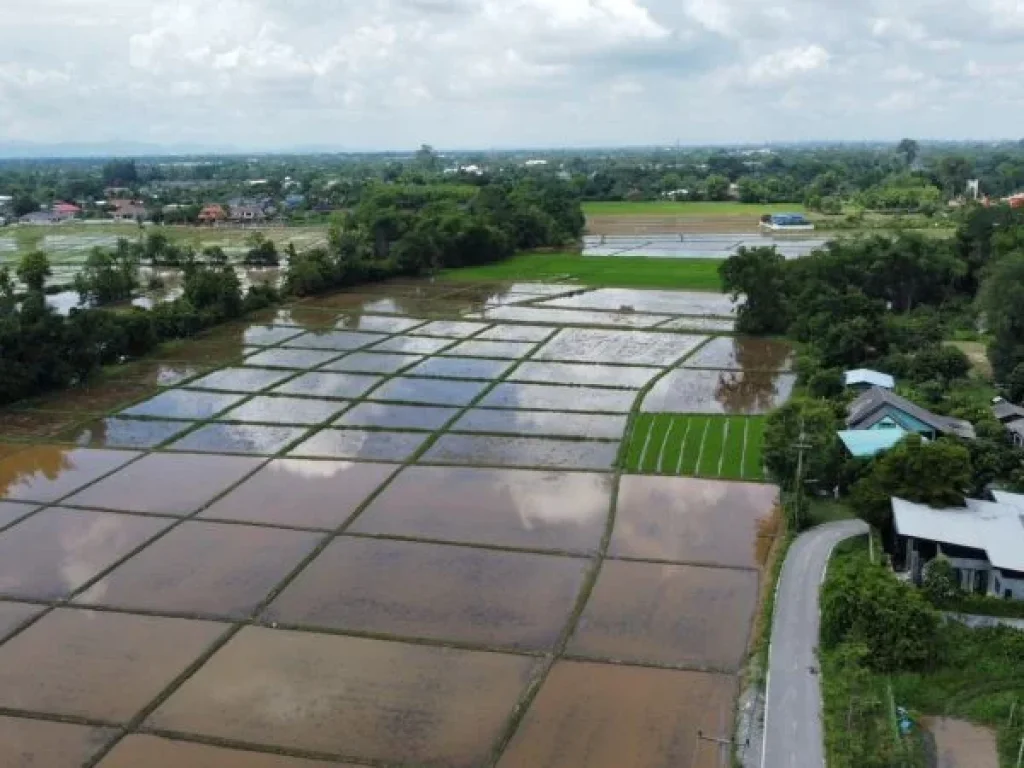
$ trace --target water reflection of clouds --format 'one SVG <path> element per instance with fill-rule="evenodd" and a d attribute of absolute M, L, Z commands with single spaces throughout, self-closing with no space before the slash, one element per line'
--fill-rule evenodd
<path fill-rule="evenodd" d="M 587 526 L 600 519 L 605 519 L 610 512 L 610 495 L 613 483 L 612 475 L 569 475 L 557 473 L 549 473 L 543 476 L 532 474 L 518 478 L 507 473 L 496 485 L 512 501 L 519 519 L 526 531 L 557 526 Z"/>

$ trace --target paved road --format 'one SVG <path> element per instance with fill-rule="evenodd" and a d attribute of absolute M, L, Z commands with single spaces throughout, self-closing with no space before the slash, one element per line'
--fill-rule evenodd
<path fill-rule="evenodd" d="M 768 676 L 762 768 L 821 768 L 825 765 L 820 692 L 816 652 L 819 636 L 819 591 L 830 553 L 836 544 L 855 535 L 867 533 L 867 527 L 862 521 L 844 521 L 821 526 L 802 534 L 791 546 L 780 577 L 773 622 Z"/>

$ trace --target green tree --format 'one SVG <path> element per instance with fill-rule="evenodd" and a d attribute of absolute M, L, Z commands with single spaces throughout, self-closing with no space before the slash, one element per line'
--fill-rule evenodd
<path fill-rule="evenodd" d="M 707 199 L 713 201 L 723 201 L 728 199 L 730 184 L 729 179 L 725 176 L 713 174 L 706 178 L 705 183 L 705 190 Z"/>
<path fill-rule="evenodd" d="M 788 310 L 786 298 L 786 260 L 775 248 L 762 247 L 756 248 L 742 247 L 718 267 L 725 291 L 731 294 L 734 301 L 744 299 L 738 311 L 737 328 L 742 332 L 754 334 L 785 333 L 788 327 Z"/>
<path fill-rule="evenodd" d="M 803 481 L 827 490 L 833 486 L 840 457 L 837 444 L 838 419 L 832 405 L 827 401 L 804 398 L 794 398 L 770 415 L 765 426 L 763 454 L 764 462 L 774 481 L 787 490 L 796 490 L 794 486 L 799 460 L 801 443 L 809 447 L 804 450 Z"/>
<path fill-rule="evenodd" d="M 996 377 L 1001 380 L 1008 378 L 1017 366 L 1024 362 L 1024 251 L 1007 254 L 992 266 L 979 294 L 979 307 L 982 311 L 993 338 L 988 351 Z"/>
<path fill-rule="evenodd" d="M 966 447 L 948 439 L 925 442 L 919 435 L 909 435 L 895 447 L 875 459 L 866 475 L 854 484 L 850 497 L 851 503 L 857 515 L 888 535 L 892 528 L 891 499 L 897 497 L 909 501 L 940 507 L 964 506 L 964 493 L 971 487 L 972 470 L 970 453 Z"/>
<path fill-rule="evenodd" d="M 16 269 L 16 274 L 29 291 L 42 293 L 45 287 L 46 280 L 52 273 L 48 258 L 44 252 L 36 250 L 28 253 L 23 256 Z"/>
<path fill-rule="evenodd" d="M 919 145 L 917 141 L 909 138 L 905 138 L 897 145 L 897 153 L 903 156 L 905 163 L 909 166 L 913 165 L 919 153 Z"/>
<path fill-rule="evenodd" d="M 1024 402 L 1024 362 L 1017 364 L 1013 369 L 1007 378 L 1005 383 L 1007 396 L 1014 403 L 1019 403 Z"/>
<path fill-rule="evenodd" d="M 114 159 L 105 164 L 102 169 L 102 173 L 103 181 L 106 186 L 130 186 L 136 183 L 139 179 L 136 162 L 133 160 Z"/>
<path fill-rule="evenodd" d="M 133 291 L 138 285 L 138 263 L 137 256 L 131 248 L 123 248 L 114 252 L 99 248 L 93 248 L 87 258 L 82 270 L 75 277 L 74 284 L 82 302 L 98 306 L 130 298 Z"/>

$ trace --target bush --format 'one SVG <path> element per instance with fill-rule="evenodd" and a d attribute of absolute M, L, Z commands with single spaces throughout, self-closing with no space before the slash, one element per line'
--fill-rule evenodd
<path fill-rule="evenodd" d="M 933 560 L 926 566 L 922 583 L 922 592 L 930 600 L 933 605 L 938 606 L 958 598 L 963 593 L 956 578 L 953 568 L 948 559 L 940 556 Z"/>
<path fill-rule="evenodd" d="M 830 568 L 829 577 L 822 592 L 821 628 L 823 646 L 833 649 L 846 642 L 862 643 L 870 651 L 864 663 L 877 672 L 897 672 L 923 669 L 940 662 L 940 616 L 916 588 L 898 580 L 885 568 L 862 559 L 835 559 Z"/>

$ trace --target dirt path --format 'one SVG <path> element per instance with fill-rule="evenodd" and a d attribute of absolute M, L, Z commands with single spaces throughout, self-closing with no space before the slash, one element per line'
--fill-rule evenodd
<path fill-rule="evenodd" d="M 936 768 L 999 768 L 999 764 L 995 733 L 990 729 L 974 725 L 966 721 L 948 718 L 929 718 L 924 722 L 934 738 L 936 747 Z"/>

